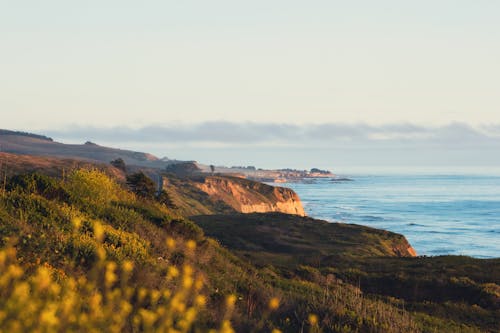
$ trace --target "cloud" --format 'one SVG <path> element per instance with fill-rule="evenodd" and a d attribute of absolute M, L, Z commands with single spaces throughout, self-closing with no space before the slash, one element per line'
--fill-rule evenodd
<path fill-rule="evenodd" d="M 492 125 L 473 127 L 463 123 L 451 123 L 445 126 L 433 127 L 424 126 L 407 123 L 398 123 L 375 126 L 362 123 L 352 124 L 335 123 L 299 125 L 270 123 L 236 123 L 219 121 L 217 122 L 206 122 L 189 125 L 153 125 L 135 129 L 124 127 L 103 128 L 74 126 L 63 130 L 49 130 L 45 132 L 57 140 L 84 141 L 89 140 L 99 143 L 112 143 L 129 142 L 174 145 L 181 144 L 195 144 L 232 146 L 245 145 L 315 145 L 348 144 L 394 145 L 409 144 L 463 146 L 500 144 L 500 125 Z"/>

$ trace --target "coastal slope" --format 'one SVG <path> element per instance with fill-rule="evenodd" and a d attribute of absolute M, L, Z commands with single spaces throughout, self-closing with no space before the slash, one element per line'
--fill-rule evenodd
<path fill-rule="evenodd" d="M 320 266 L 324 263 L 334 261 L 340 258 L 344 260 L 372 257 L 415 257 L 416 253 L 404 236 L 391 232 L 354 224 L 334 223 L 295 215 L 275 213 L 196 216 L 191 217 L 205 232 L 208 236 L 216 238 L 225 246 L 258 265 L 267 265 L 271 263 L 276 266 L 290 268 L 300 265 Z"/>

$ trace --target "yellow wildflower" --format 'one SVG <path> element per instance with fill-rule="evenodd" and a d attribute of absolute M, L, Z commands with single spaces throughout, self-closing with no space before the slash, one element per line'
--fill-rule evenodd
<path fill-rule="evenodd" d="M 133 262 L 126 260 L 128 261 L 124 261 L 122 265 L 122 268 L 124 272 L 129 273 L 133 270 L 134 265 Z"/>
<path fill-rule="evenodd" d="M 117 266 L 116 263 L 112 262 L 108 262 L 106 266 L 105 279 L 106 286 L 110 287 L 112 284 L 116 282 L 118 278 L 117 277 L 115 273 L 116 267 Z"/>
<path fill-rule="evenodd" d="M 176 243 L 175 239 L 174 239 L 170 237 L 169 236 L 166 240 L 166 245 L 169 250 L 173 250 L 175 247 Z"/>
<path fill-rule="evenodd" d="M 167 277 L 170 279 L 174 278 L 178 276 L 179 276 L 179 270 L 174 266 L 169 266 L 168 268 Z"/>
<path fill-rule="evenodd" d="M 234 295 L 229 295 L 226 299 L 226 305 L 229 309 L 230 308 L 234 307 L 236 300 L 236 296 Z"/>
<path fill-rule="evenodd" d="M 186 246 L 188 250 L 193 251 L 196 249 L 196 242 L 193 240 L 189 240 L 186 242 Z"/>
<path fill-rule="evenodd" d="M 193 280 L 190 276 L 186 275 L 185 275 L 182 280 L 183 286 L 183 287 L 187 289 L 191 288 L 191 287 L 193 284 Z"/>
<path fill-rule="evenodd" d="M 44 290 L 48 288 L 52 281 L 50 272 L 48 268 L 44 267 L 40 267 L 37 272 L 37 274 L 35 280 L 37 284 L 37 286 L 40 290 Z"/>
<path fill-rule="evenodd" d="M 308 316 L 308 320 L 311 325 L 314 326 L 318 324 L 318 319 L 317 315 L 313 314 L 311 314 Z"/>
<path fill-rule="evenodd" d="M 206 303 L 206 297 L 202 295 L 197 295 L 195 299 L 195 304 L 199 306 L 204 306 Z"/>
<path fill-rule="evenodd" d="M 220 332 L 223 333 L 234 333 L 234 330 L 232 328 L 229 320 L 224 320 L 222 323 Z"/>
<path fill-rule="evenodd" d="M 270 299 L 268 303 L 268 306 L 270 310 L 275 310 L 279 307 L 280 303 L 280 300 L 276 297 L 274 297 Z"/>
<path fill-rule="evenodd" d="M 56 311 L 57 309 L 53 306 L 47 309 L 46 309 L 40 314 L 40 318 L 39 318 L 41 326 L 42 325 L 51 326 L 56 326 L 59 322 L 59 320 L 56 315 Z"/>
<path fill-rule="evenodd" d="M 94 235 L 96 239 L 98 242 L 102 242 L 104 238 L 104 227 L 99 222 L 95 221 L 93 227 Z"/>
<path fill-rule="evenodd" d="M 75 229 L 78 230 L 80 227 L 82 223 L 82 219 L 79 217 L 75 217 L 72 219 L 72 223 Z"/>

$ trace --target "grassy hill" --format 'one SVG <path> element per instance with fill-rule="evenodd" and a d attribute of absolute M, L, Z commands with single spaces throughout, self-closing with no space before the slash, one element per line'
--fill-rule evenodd
<path fill-rule="evenodd" d="M 498 320 L 498 261 L 459 257 L 433 258 L 398 258 L 408 244 L 402 236 L 361 226 L 333 225 L 311 219 L 279 214 L 236 214 L 228 210 L 224 215 L 191 217 L 197 224 L 184 216 L 182 210 L 157 198 L 145 198 L 131 191 L 118 173 L 81 166 L 65 171 L 64 176 L 53 177 L 49 160 L 46 168 L 11 171 L 0 189 L 0 332 L 28 331 L 65 332 L 78 331 L 135 332 L 140 331 L 153 332 L 171 329 L 181 332 L 203 332 L 212 329 L 222 332 L 269 332 L 276 330 L 287 332 L 465 332 L 496 331 Z M 438 288 L 444 289 L 442 296 L 431 291 Z M 442 283 L 430 290 L 433 280 Z"/>
<path fill-rule="evenodd" d="M 229 248 L 235 253 L 250 260 L 260 266 L 272 265 L 284 268 L 302 265 L 321 267 L 324 261 L 334 258 L 341 258 L 346 261 L 356 258 L 390 256 L 412 256 L 408 250 L 410 246 L 406 239 L 401 235 L 386 231 L 358 225 L 349 224 L 333 223 L 300 216 L 275 213 L 259 214 L 214 215 L 196 216 L 191 217 L 205 232 L 208 236 L 216 238 L 225 246 Z"/>
<path fill-rule="evenodd" d="M 4 130 L 0 130 L 0 151 L 8 153 L 49 157 L 56 157 L 70 159 L 77 159 L 104 163 L 121 158 L 129 165 L 156 168 L 163 168 L 176 161 L 167 161 L 158 158 L 150 154 L 121 149 L 112 148 L 99 145 L 89 142 L 82 144 L 66 144 L 54 141 L 50 138 L 40 135 L 28 133 Z"/>

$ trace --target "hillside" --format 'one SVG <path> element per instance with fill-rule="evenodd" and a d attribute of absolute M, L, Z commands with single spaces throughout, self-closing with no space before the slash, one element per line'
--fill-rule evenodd
<path fill-rule="evenodd" d="M 29 133 L 0 130 L 0 151 L 9 153 L 40 156 L 55 157 L 71 159 L 81 159 L 95 162 L 108 163 L 119 158 L 123 159 L 127 164 L 145 167 L 158 168 L 164 168 L 170 163 L 176 162 L 174 161 L 167 161 L 158 158 L 150 154 L 101 146 L 90 142 L 83 144 L 65 144 L 53 141 L 52 139 L 44 136 Z"/>
<path fill-rule="evenodd" d="M 356 258 L 381 257 L 415 257 L 415 252 L 403 236 L 390 232 L 352 224 L 333 223 L 299 216 L 275 213 L 261 214 L 219 215 L 197 216 L 190 218 L 204 230 L 207 235 L 220 240 L 222 244 L 241 256 L 260 266 L 271 264 L 277 267 L 289 267 L 301 265 L 320 266 L 331 258 L 341 258 L 345 261 Z"/>

